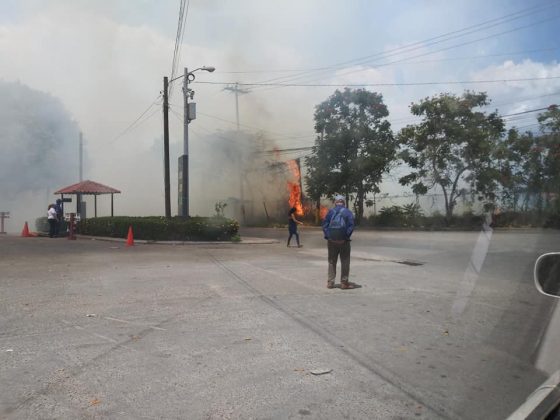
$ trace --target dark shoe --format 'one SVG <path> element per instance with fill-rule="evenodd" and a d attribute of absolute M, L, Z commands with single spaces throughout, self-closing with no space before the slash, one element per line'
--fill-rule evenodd
<path fill-rule="evenodd" d="M 303 245 L 299 245 L 296 247 L 300 248 L 304 246 Z"/>
<path fill-rule="evenodd" d="M 348 282 L 343 282 L 345 283 L 341 283 L 341 287 L 339 288 L 344 289 L 354 289 L 355 287 L 354 285 Z"/>
<path fill-rule="evenodd" d="M 334 288 L 334 283 L 332 283 L 328 282 L 327 284 L 327 288 L 330 289 Z"/>

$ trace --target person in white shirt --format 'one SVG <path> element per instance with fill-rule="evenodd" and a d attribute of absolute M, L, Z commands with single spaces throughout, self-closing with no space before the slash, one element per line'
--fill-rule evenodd
<path fill-rule="evenodd" d="M 48 209 L 47 215 L 49 226 L 49 237 L 52 238 L 54 237 L 57 229 L 58 219 L 56 210 L 54 204 L 49 204 Z"/>

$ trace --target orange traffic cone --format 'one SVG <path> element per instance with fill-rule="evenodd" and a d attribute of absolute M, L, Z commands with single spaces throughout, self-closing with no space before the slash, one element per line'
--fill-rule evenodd
<path fill-rule="evenodd" d="M 25 223 L 22 231 L 21 234 L 22 237 L 30 237 L 32 236 L 29 231 L 28 224 L 27 220 Z"/>
<path fill-rule="evenodd" d="M 127 239 L 126 246 L 134 246 L 133 232 L 132 227 L 133 226 L 129 226 L 128 234 Z"/>

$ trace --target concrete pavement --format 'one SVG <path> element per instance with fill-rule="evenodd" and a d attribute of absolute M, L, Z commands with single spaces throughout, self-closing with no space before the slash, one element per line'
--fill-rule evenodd
<path fill-rule="evenodd" d="M 538 351 L 538 337 L 546 327 L 553 303 L 533 290 L 530 268 L 537 254 L 559 248 L 557 237 L 548 231 L 493 232 L 476 279 L 469 267 L 477 264 L 475 249 L 480 248 L 480 233 L 355 232 L 350 280 L 363 286 L 355 290 L 326 289 L 326 252 L 320 230 L 302 229 L 303 248 L 285 248 L 283 230 L 245 230 L 242 235 L 275 239 L 280 243 L 251 245 L 209 244 L 183 247 L 149 244 L 126 248 L 120 244 L 99 241 L 38 238 L 0 237 L 0 414 L 2 418 L 235 418 L 505 418 L 547 375 L 532 365 Z M 408 265 L 402 261 L 415 261 L 422 265 Z"/>

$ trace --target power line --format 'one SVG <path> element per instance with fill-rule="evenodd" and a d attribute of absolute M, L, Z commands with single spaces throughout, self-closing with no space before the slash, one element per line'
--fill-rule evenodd
<path fill-rule="evenodd" d="M 555 51 L 560 49 L 559 45 L 554 47 L 514 51 L 506 53 L 486 54 L 481 54 L 469 56 L 463 56 L 429 60 L 411 61 L 405 63 L 408 64 L 418 64 L 466 60 L 487 58 L 492 57 L 509 57 L 515 55 L 520 55 L 529 53 L 533 53 Z M 302 68 L 298 69 L 266 69 L 256 70 L 220 71 L 221 74 L 248 74 L 271 73 L 283 73 L 306 72 L 310 72 L 323 69 L 321 68 Z"/>
<path fill-rule="evenodd" d="M 306 146 L 304 147 L 300 147 L 277 149 L 263 151 L 260 153 L 291 153 L 304 150 L 311 150 L 313 146 Z M 509 118 L 511 117 L 516 117 L 522 115 L 549 109 L 549 107 L 544 107 L 510 114 L 500 115 L 500 118 L 508 118 L 508 122 L 516 121 L 516 118 Z M 283 139 L 292 139 L 296 140 L 303 139 L 311 139 L 316 137 L 316 133 L 312 135 L 298 136 L 293 136 L 282 134 Z M 203 113 L 198 113 L 200 115 L 234 125 L 236 122 L 219 117 Z M 414 117 L 406 117 L 392 120 L 388 120 L 392 125 L 398 122 L 404 122 L 416 120 L 418 119 Z M 540 98 L 560 94 L 560 92 L 551 94 L 532 97 L 530 99 Z M 258 127 L 243 125 L 243 126 L 248 127 L 265 132 L 267 132 L 267 130 Z M 182 117 L 173 109 L 169 107 L 180 122 Z M 224 139 L 226 138 L 214 132 L 207 130 L 208 133 L 216 135 L 216 136 Z M 274 141 L 278 141 L 281 139 L 273 138 Z M 517 102 L 510 102 L 507 104 L 519 103 Z M 277 135 L 280 133 L 275 133 L 273 134 Z"/>
<path fill-rule="evenodd" d="M 556 19 L 560 16 L 554 16 L 533 23 L 521 26 L 505 31 L 493 34 L 472 40 L 449 46 L 432 51 L 401 59 L 364 68 L 347 71 L 338 75 L 338 77 L 344 76 L 355 73 L 366 71 L 372 68 L 379 68 L 401 63 L 405 63 L 410 64 L 411 59 L 422 57 L 445 51 L 472 44 L 501 35 L 517 31 L 518 30 L 527 28 L 545 22 Z"/>
<path fill-rule="evenodd" d="M 534 9 L 534 7 L 532 8 L 524 9 L 521 11 L 506 15 L 500 18 L 496 18 L 474 25 L 463 28 L 459 30 L 448 32 L 438 36 L 415 42 L 386 51 L 375 53 L 357 58 L 337 63 L 336 64 L 324 67 L 318 70 L 335 70 L 342 67 L 376 57 L 382 57 L 405 51 L 412 48 L 416 49 L 419 47 L 425 47 L 427 43 L 437 40 L 482 26 L 489 23 L 493 23 L 502 19 L 508 17 L 522 13 L 522 12 Z M 281 79 L 286 79 L 284 78 L 277 78 L 266 82 Z"/>
<path fill-rule="evenodd" d="M 305 150 L 309 150 L 313 148 L 313 146 L 310 146 L 306 147 L 291 148 L 279 149 L 274 149 L 262 151 L 262 153 L 271 153 L 288 152 Z"/>
<path fill-rule="evenodd" d="M 526 25 L 514 28 L 509 30 L 483 37 L 453 45 L 427 52 L 389 62 L 377 64 L 374 65 L 375 62 L 369 63 L 360 63 L 369 66 L 365 68 L 354 69 L 338 74 L 337 77 L 346 76 L 352 74 L 357 73 L 401 63 L 411 64 L 410 60 L 421 57 L 432 55 L 436 53 L 446 51 L 475 43 L 501 35 L 530 27 L 551 20 L 557 19 L 560 16 L 553 16 L 543 20 Z M 276 86 L 272 87 L 264 88 L 260 90 L 271 90 L 281 88 L 281 86 Z M 307 78 L 308 81 L 320 80 L 320 78 L 314 77 L 312 78 Z M 291 78 L 291 80 L 303 79 L 300 77 Z"/>
<path fill-rule="evenodd" d="M 511 102 L 505 102 L 495 104 L 491 104 L 488 106 L 499 107 L 497 106 L 509 105 L 533 100 L 540 99 L 547 97 L 555 96 L 560 95 L 560 91 L 559 91 L 548 94 L 542 95 L 527 97 L 523 97 L 519 98 L 515 101 Z"/>
<path fill-rule="evenodd" d="M 541 108 L 524 111 L 510 114 L 500 116 L 502 117 L 502 118 L 514 116 L 531 113 L 540 111 L 544 110 L 548 110 L 552 107 L 556 106 L 558 105 L 549 105 L 551 106 Z"/>
<path fill-rule="evenodd" d="M 240 126 L 252 129 L 253 130 L 265 132 L 272 134 L 276 136 L 279 136 L 290 139 L 301 139 L 314 137 L 314 135 L 304 135 L 302 136 L 290 135 L 286 133 L 281 133 L 268 130 L 259 127 L 243 124 L 239 124 Z M 219 117 L 200 112 L 197 114 L 203 116 L 221 121 L 231 124 L 237 124 L 236 122 Z"/>
<path fill-rule="evenodd" d="M 157 100 L 161 97 L 160 93 L 156 98 L 145 111 L 144 111 L 128 126 L 123 131 L 110 141 L 111 144 L 119 139 L 131 130 L 135 128 L 143 123 L 152 117 L 157 111 L 157 109 L 151 114 L 142 121 L 139 120 L 155 105 L 159 105 Z"/>
<path fill-rule="evenodd" d="M 176 75 L 178 66 L 180 59 L 181 54 L 180 50 L 183 40 L 186 24 L 190 2 L 190 0 L 186 3 L 186 9 L 185 6 L 185 0 L 180 0 L 179 16 L 178 21 L 176 38 L 174 51 L 172 63 L 172 68 L 170 80 L 169 92 L 168 96 L 171 97 L 172 93 L 172 85 Z"/>
<path fill-rule="evenodd" d="M 315 70 L 322 72 L 344 68 L 350 65 L 365 64 L 369 62 L 374 58 L 377 60 L 404 53 L 408 53 L 432 45 L 448 41 L 455 38 L 463 37 L 470 34 L 515 20 L 540 12 L 558 3 L 555 1 L 547 5 L 531 7 L 477 24 L 420 41 L 405 45 L 388 51 L 380 52 L 338 63 Z M 275 82 L 281 80 L 285 82 L 290 80 L 292 81 L 307 76 L 311 71 L 291 76 L 280 77 L 263 81 L 264 83 Z M 491 37 L 521 29 L 536 24 L 536 22 L 531 24 L 516 28 L 500 33 L 491 35 Z M 487 37 L 468 42 L 470 43 L 475 42 L 488 38 Z M 445 48 L 446 49 L 454 48 L 462 45 L 460 44 Z M 433 52 L 421 55 L 419 56 L 433 54 Z"/>
<path fill-rule="evenodd" d="M 556 19 L 560 16 L 555 16 L 525 25 L 516 27 L 508 30 L 492 34 L 482 37 L 449 46 L 432 51 L 397 60 L 372 66 L 376 68 L 388 66 L 400 63 L 406 63 L 410 64 L 410 60 L 413 59 L 430 55 L 437 53 L 476 43 L 502 35 L 524 29 L 552 20 Z M 343 73 L 338 76 L 343 76 L 354 73 L 368 70 L 367 68 L 365 69 L 357 69 Z"/>
<path fill-rule="evenodd" d="M 520 78 L 512 79 L 479 80 L 463 81 L 441 81 L 419 82 L 385 83 L 372 83 L 350 84 L 338 84 L 334 83 L 330 84 L 310 83 L 266 83 L 262 82 L 244 83 L 238 83 L 239 85 L 248 86 L 269 86 L 292 87 L 374 87 L 409 86 L 439 85 L 452 84 L 479 84 L 502 83 L 514 82 L 537 81 L 560 79 L 560 76 L 550 76 L 548 77 Z M 233 83 L 231 82 L 200 81 L 195 83 L 219 85 L 229 85 Z"/>

